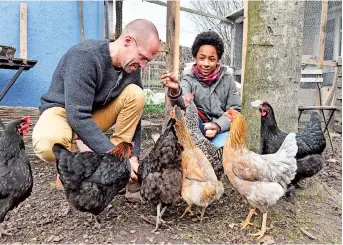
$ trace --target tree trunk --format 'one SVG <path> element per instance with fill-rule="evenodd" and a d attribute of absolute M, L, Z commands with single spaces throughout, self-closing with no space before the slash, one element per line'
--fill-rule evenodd
<path fill-rule="evenodd" d="M 116 18 L 115 35 L 115 39 L 118 39 L 122 32 L 122 18 L 123 4 L 123 0 L 116 0 L 115 2 Z"/>
<path fill-rule="evenodd" d="M 297 96 L 301 74 L 302 38 L 303 34 L 304 6 L 304 1 L 249 1 L 248 6 L 248 20 L 247 49 L 244 76 L 244 87 L 242 96 L 242 112 L 247 120 L 248 128 L 247 143 L 250 150 L 259 151 L 260 117 L 255 108 L 251 107 L 251 102 L 257 100 L 267 100 L 273 107 L 279 128 L 286 132 L 297 132 L 298 100 Z"/>

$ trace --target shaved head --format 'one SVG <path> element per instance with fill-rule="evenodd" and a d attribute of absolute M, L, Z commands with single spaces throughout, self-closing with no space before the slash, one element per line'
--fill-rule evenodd
<path fill-rule="evenodd" d="M 110 48 L 112 51 L 112 64 L 116 67 L 123 68 L 126 72 L 130 73 L 140 68 L 144 69 L 148 63 L 152 60 L 154 55 L 158 52 L 160 43 L 159 38 L 158 32 L 156 26 L 151 22 L 147 20 L 143 19 L 138 19 L 131 22 L 125 27 L 120 36 L 114 43 L 110 44 Z"/>
<path fill-rule="evenodd" d="M 137 19 L 132 21 L 124 28 L 124 29 L 121 36 L 124 36 L 129 35 L 134 37 L 138 42 L 143 43 L 148 43 L 152 41 L 158 41 L 159 43 L 159 35 L 156 27 L 151 21 L 143 19 Z"/>

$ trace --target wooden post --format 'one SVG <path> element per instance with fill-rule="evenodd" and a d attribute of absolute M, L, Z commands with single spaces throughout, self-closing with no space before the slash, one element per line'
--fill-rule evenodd
<path fill-rule="evenodd" d="M 325 33 L 327 21 L 328 5 L 328 0 L 322 0 L 322 7 L 321 16 L 320 35 L 320 39 L 319 52 L 319 56 L 318 67 L 317 65 L 318 70 L 321 70 L 323 66 L 324 57 L 325 43 Z"/>
<path fill-rule="evenodd" d="M 324 57 L 325 43 L 325 33 L 327 21 L 328 5 L 328 0 L 322 0 L 321 22 L 320 29 L 320 35 L 319 54 L 319 58 L 317 68 L 319 70 L 321 70 L 323 66 Z M 320 100 L 321 96 L 320 95 L 321 92 L 318 88 L 318 92 L 316 94 L 316 103 L 317 105 L 321 105 L 322 103 Z"/>
<path fill-rule="evenodd" d="M 20 58 L 26 60 L 27 58 L 27 3 L 21 3 L 20 6 Z"/>
<path fill-rule="evenodd" d="M 332 106 L 330 105 L 334 104 L 334 97 L 338 84 L 338 67 L 335 67 L 335 69 L 333 81 L 332 87 L 330 92 L 325 103 L 325 106 Z"/>
<path fill-rule="evenodd" d="M 174 44 L 175 38 L 174 40 L 175 30 L 175 9 L 176 11 L 175 5 L 175 1 L 172 0 L 168 0 L 167 5 L 167 18 L 166 23 L 167 21 L 166 30 L 166 43 L 168 51 L 167 55 L 166 56 L 166 70 L 171 71 L 173 71 L 173 62 L 174 50 L 175 46 Z"/>
<path fill-rule="evenodd" d="M 178 70 L 179 61 L 178 63 L 179 55 L 179 14 L 180 4 L 179 0 L 175 1 L 176 0 L 168 0 L 167 5 L 167 11 L 166 40 L 166 44 L 168 52 L 166 56 L 166 68 L 169 72 L 174 71 L 175 75 L 178 75 Z M 170 102 L 167 96 L 168 88 L 165 88 L 165 109 L 164 116 L 165 122 L 162 129 L 164 131 L 166 124 L 171 116 L 169 114 L 171 109 Z"/>
<path fill-rule="evenodd" d="M 244 83 L 244 77 L 246 62 L 247 41 L 248 27 L 248 0 L 244 0 L 244 12 L 243 31 L 243 42 L 242 53 L 242 57 L 241 76 L 241 95 L 243 95 Z M 243 97 L 244 96 L 241 96 L 241 102 Z"/>
<path fill-rule="evenodd" d="M 334 103 L 338 108 L 339 109 L 335 112 L 334 119 L 335 119 L 334 130 L 337 132 L 342 133 L 342 58 L 340 55 L 338 58 L 337 77 L 337 87 L 335 95 L 335 103 Z"/>
<path fill-rule="evenodd" d="M 174 23 L 175 27 L 174 34 L 174 47 L 173 66 L 174 70 L 173 68 L 174 73 L 177 78 L 179 77 L 179 62 L 180 50 L 179 43 L 180 25 L 180 0 L 174 0 L 175 4 L 175 16 Z"/>

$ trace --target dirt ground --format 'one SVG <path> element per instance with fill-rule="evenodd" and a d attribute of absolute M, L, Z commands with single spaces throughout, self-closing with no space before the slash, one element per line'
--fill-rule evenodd
<path fill-rule="evenodd" d="M 312 178 L 307 188 L 297 190 L 297 200 L 295 205 L 282 200 L 268 213 L 267 227 L 271 228 L 267 232 L 265 238 L 260 241 L 252 238 L 247 234 L 257 232 L 262 220 L 260 213 L 254 217 L 254 227 L 246 230 L 241 230 L 233 224 L 243 221 L 249 210 L 249 206 L 225 179 L 225 193 L 221 199 L 207 208 L 206 213 L 207 218 L 201 224 L 196 217 L 188 216 L 182 219 L 178 219 L 186 207 L 185 203 L 181 202 L 166 211 L 164 218 L 167 222 L 157 233 L 150 233 L 154 226 L 145 220 L 154 220 L 148 216 L 155 214 L 155 209 L 146 204 L 134 204 L 126 202 L 123 195 L 116 196 L 112 203 L 99 217 L 101 221 L 101 228 L 96 228 L 89 215 L 75 211 L 67 214 L 68 204 L 62 191 L 57 190 L 55 185 L 56 171 L 55 166 L 45 164 L 37 159 L 31 160 L 34 176 L 34 187 L 32 195 L 16 209 L 8 213 L 5 223 L 5 228 L 10 228 L 14 234 L 10 236 L 4 236 L 0 239 L 0 243 L 132 243 L 157 243 L 161 244 L 176 243 L 262 243 L 266 244 L 279 243 L 314 243 L 318 244 L 331 243 L 342 244 L 342 223 L 341 219 L 342 209 L 342 167 L 341 136 L 336 134 L 333 138 L 335 149 L 335 154 L 333 154 L 329 143 L 324 153 L 326 161 L 325 167 L 316 177 Z M 143 142 L 143 154 L 146 154 L 152 145 L 152 142 Z"/>

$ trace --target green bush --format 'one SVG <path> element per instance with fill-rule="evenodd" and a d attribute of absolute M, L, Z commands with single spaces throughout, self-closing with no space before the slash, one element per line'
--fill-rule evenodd
<path fill-rule="evenodd" d="M 143 114 L 163 114 L 164 112 L 164 104 L 147 104 L 147 102 L 144 106 L 143 110 Z"/>

